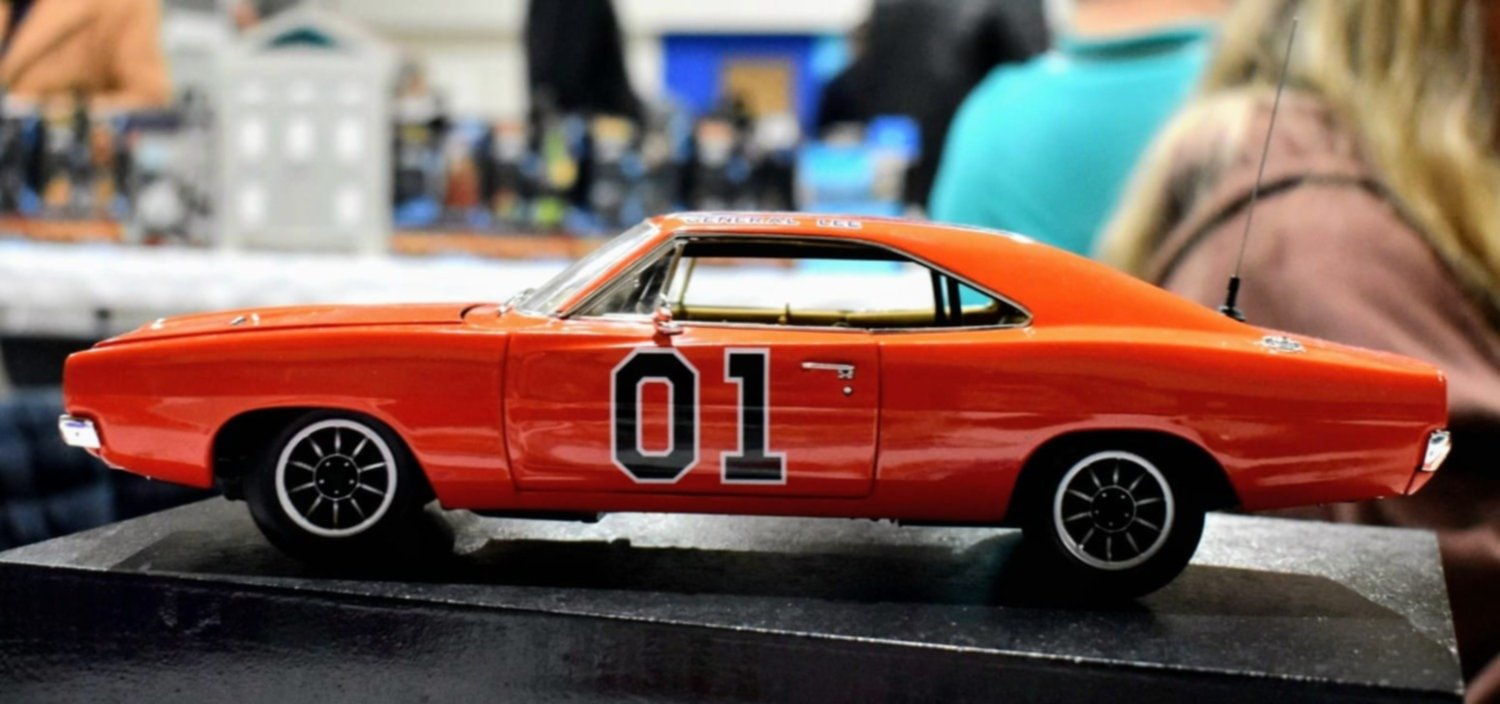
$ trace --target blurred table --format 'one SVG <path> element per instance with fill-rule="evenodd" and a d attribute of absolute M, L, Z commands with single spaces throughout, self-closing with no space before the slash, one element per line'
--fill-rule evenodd
<path fill-rule="evenodd" d="M 1136 603 L 1074 609 L 1011 595 L 1026 577 L 1008 570 L 1017 534 L 1001 530 L 899 527 L 885 522 L 670 515 L 613 515 L 594 525 L 477 518 L 465 512 L 430 513 L 427 530 L 438 549 L 421 565 L 392 562 L 356 575 L 302 567 L 266 545 L 242 506 L 217 499 L 0 554 L 0 690 L 20 699 L 110 700 L 512 700 L 1087 701 L 1458 701 L 1461 683 L 1435 539 L 1425 532 L 1213 515 L 1194 564 L 1171 586 Z"/>
<path fill-rule="evenodd" d="M 208 310 L 312 303 L 351 303 L 501 301 L 520 290 L 540 284 L 565 267 L 568 260 L 506 261 L 470 256 L 365 256 L 301 253 L 253 252 L 114 244 L 52 243 L 0 238 L 0 335 L 66 337 L 93 340 L 128 330 L 159 317 Z"/>

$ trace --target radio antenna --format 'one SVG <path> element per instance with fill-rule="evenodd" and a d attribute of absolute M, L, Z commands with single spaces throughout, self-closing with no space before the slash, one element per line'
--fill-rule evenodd
<path fill-rule="evenodd" d="M 1280 75 L 1277 86 L 1256 179 L 1254 183 L 1250 201 L 1248 205 L 1246 221 L 1233 273 L 1229 280 L 1224 304 L 1220 307 L 1219 312 L 1237 321 L 1244 322 L 1246 318 L 1236 305 L 1241 283 L 1241 270 L 1249 237 L 1252 229 L 1253 218 L 1260 191 L 1280 103 L 1286 81 L 1298 24 L 1298 20 L 1295 16 L 1292 20 Z"/>

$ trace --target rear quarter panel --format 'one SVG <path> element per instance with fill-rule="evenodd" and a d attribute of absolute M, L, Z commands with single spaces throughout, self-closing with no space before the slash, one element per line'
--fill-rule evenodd
<path fill-rule="evenodd" d="M 108 346 L 79 353 L 69 358 L 65 374 L 65 402 L 69 413 L 93 419 L 99 425 L 105 461 L 146 476 L 203 488 L 212 485 L 212 442 L 217 431 L 234 416 L 250 411 L 279 408 L 330 408 L 364 413 L 389 425 L 409 444 L 441 499 L 510 491 L 501 425 L 501 374 L 507 336 L 456 326 L 413 325 L 257 332 L 249 334 L 213 335 Z"/>
<path fill-rule="evenodd" d="M 996 520 L 1008 507 L 1016 478 L 1036 447 L 1064 433 L 1097 430 L 1151 430 L 1174 435 L 1202 446 L 1221 462 L 1244 508 L 1253 510 L 1402 494 L 1411 480 L 1427 433 L 1445 423 L 1445 396 L 1441 377 L 1431 368 L 1395 358 L 1383 361 L 1311 343 L 1304 354 L 1273 354 L 1257 344 L 1262 331 L 1233 335 L 1146 328 L 1069 326 L 969 332 L 893 334 L 882 337 L 882 430 L 877 477 L 881 493 L 915 500 L 921 513 L 952 520 Z"/>

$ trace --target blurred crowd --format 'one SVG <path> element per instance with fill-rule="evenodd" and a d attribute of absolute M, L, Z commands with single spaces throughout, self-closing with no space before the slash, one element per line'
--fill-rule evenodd
<path fill-rule="evenodd" d="M 526 230 L 561 227 L 573 213 L 592 218 L 581 227 L 613 227 L 673 208 L 775 208 L 827 206 L 802 194 L 795 163 L 811 154 L 805 141 L 891 145 L 901 174 L 886 200 L 933 219 L 1012 230 L 1111 264 L 1206 305 L 1217 307 L 1243 247 L 1242 309 L 1252 324 L 1418 357 L 1440 365 L 1448 375 L 1455 454 L 1426 490 L 1413 497 L 1299 513 L 1301 517 L 1437 530 L 1471 701 L 1500 699 L 1500 469 L 1494 458 L 1500 446 L 1500 4 L 1480 0 L 1047 0 L 874 0 L 870 17 L 848 36 L 850 64 L 824 86 L 813 134 L 749 116 L 732 94 L 707 115 L 665 111 L 632 91 L 613 14 L 602 0 L 593 11 L 569 17 L 560 3 L 533 3 L 526 25 L 533 113 L 524 120 L 464 127 L 433 101 L 418 74 L 406 73 L 393 162 L 396 218 L 416 228 L 449 221 Z M 129 167 L 79 184 L 69 174 L 127 150 L 133 128 L 125 122 L 98 136 L 81 106 L 151 106 L 167 101 L 166 76 L 152 37 L 156 0 L 11 0 L 0 6 L 0 80 L 10 105 L 40 110 L 29 124 L 7 119 L 0 128 L 0 210 L 24 209 L 27 200 L 89 206 L 133 187 Z M 1273 100 L 1284 71 L 1287 85 L 1271 132 Z M 1253 229 L 1242 239 L 1258 183 Z M 1299 35 L 1285 59 L 1295 17 Z M 42 146 L 19 150 L 29 134 Z"/>
<path fill-rule="evenodd" d="M 696 111 L 669 96 L 639 97 L 626 72 L 619 22 L 610 0 L 577 0 L 568 3 L 530 2 L 524 26 L 529 108 L 523 117 L 457 113 L 416 56 L 403 56 L 391 91 L 390 154 L 370 164 L 389 171 L 391 222 L 403 232 L 608 235 L 651 214 L 680 210 L 835 210 L 897 216 L 926 198 L 937 156 L 919 145 L 941 142 L 952 109 L 989 66 L 1040 52 L 1045 32 L 999 37 L 1006 16 L 977 0 L 890 6 L 907 16 L 884 20 L 871 33 L 892 49 L 910 35 L 909 19 L 925 25 L 932 57 L 950 29 L 965 28 L 965 60 L 939 62 L 906 80 L 889 69 L 890 50 L 860 54 L 838 82 L 849 96 L 824 100 L 818 134 L 809 134 L 796 114 L 751 111 L 743 95 L 727 92 L 709 109 Z M 103 11 L 47 0 L 14 3 L 9 31 L 17 48 L 0 65 L 16 75 L 0 84 L 0 218 L 119 224 L 126 240 L 151 243 L 217 244 L 226 225 L 214 215 L 233 206 L 216 187 L 230 182 L 217 170 L 228 145 L 274 120 L 226 133 L 227 113 L 243 107 L 204 95 L 201 85 L 171 90 L 154 26 L 161 21 L 156 0 L 130 0 Z M 247 38 L 305 3 L 242 0 L 233 4 L 235 27 Z M 34 51 L 67 51 L 85 40 L 101 56 L 37 66 Z M 327 43 L 295 24 L 282 35 L 245 41 L 280 46 Z M 220 94 L 252 93 L 251 87 L 215 85 Z M 111 33 L 92 23 L 113 23 L 130 31 Z M 311 174 L 322 166 L 315 160 L 300 169 Z M 53 20 L 59 4 L 72 14 Z M 241 144 L 246 153 L 269 150 Z"/>

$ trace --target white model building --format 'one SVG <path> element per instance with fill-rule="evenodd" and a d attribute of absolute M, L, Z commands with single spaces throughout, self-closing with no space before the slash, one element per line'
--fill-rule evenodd
<path fill-rule="evenodd" d="M 310 7 L 286 11 L 245 35 L 222 57 L 220 89 L 217 95 L 219 123 L 218 241 L 223 247 L 351 252 L 384 252 L 391 233 L 391 94 L 397 58 L 394 48 L 349 20 Z"/>

